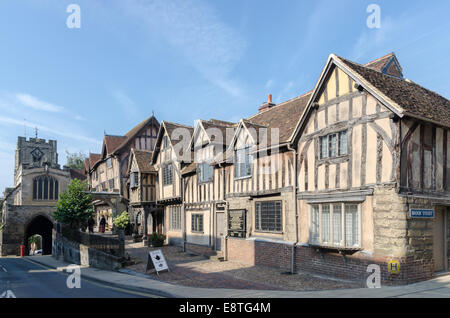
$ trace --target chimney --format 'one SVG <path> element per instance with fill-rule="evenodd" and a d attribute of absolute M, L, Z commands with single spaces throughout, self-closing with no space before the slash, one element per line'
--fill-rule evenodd
<path fill-rule="evenodd" d="M 259 112 L 261 112 L 272 107 L 276 105 L 277 104 L 272 103 L 272 94 L 268 94 L 267 101 L 268 102 L 263 103 L 259 108 Z"/>

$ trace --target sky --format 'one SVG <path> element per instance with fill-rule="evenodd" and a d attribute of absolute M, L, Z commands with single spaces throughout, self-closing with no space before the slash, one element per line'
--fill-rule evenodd
<path fill-rule="evenodd" d="M 14 155 L 18 136 L 33 137 L 37 126 L 39 138 L 58 140 L 59 164 L 66 164 L 66 152 L 100 153 L 104 134 L 122 135 L 153 114 L 159 119 L 193 126 L 196 119 L 221 119 L 235 122 L 255 114 L 270 92 L 276 104 L 310 91 L 315 85 L 329 55 L 333 53 L 363 64 L 391 52 L 397 55 L 406 77 L 446 97 L 450 98 L 450 83 L 448 79 L 450 40 L 450 0 L 418 1 L 306 0 L 107 0 L 1 0 L 0 5 L 0 192 L 13 185 Z M 367 8 L 371 3 L 380 7 L 380 28 L 369 28 L 367 21 L 374 13 Z M 80 7 L 80 28 L 69 28 L 66 20 L 72 21 L 72 11 L 67 9 L 72 3 Z"/>

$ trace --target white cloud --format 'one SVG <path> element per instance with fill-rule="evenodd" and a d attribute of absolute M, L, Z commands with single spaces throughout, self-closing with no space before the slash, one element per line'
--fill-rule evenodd
<path fill-rule="evenodd" d="M 32 95 L 19 93 L 15 95 L 15 97 L 19 103 L 28 107 L 38 110 L 50 112 L 61 112 L 65 109 L 63 107 L 47 102 L 40 100 Z"/>
<path fill-rule="evenodd" d="M 163 0 L 147 1 L 133 0 L 124 2 L 117 2 L 127 13 L 135 19 L 140 19 L 150 32 L 159 32 L 175 48 L 184 55 L 197 71 L 214 84 L 234 96 L 239 96 L 243 93 L 241 87 L 229 76 L 245 51 L 246 43 L 236 30 L 222 22 L 216 13 L 207 2 L 196 0 L 189 1 L 185 0 Z"/>

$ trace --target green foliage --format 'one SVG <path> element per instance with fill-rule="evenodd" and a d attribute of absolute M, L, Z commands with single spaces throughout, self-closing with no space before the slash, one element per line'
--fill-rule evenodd
<path fill-rule="evenodd" d="M 88 219 L 93 216 L 94 209 L 92 203 L 92 195 L 84 192 L 88 190 L 88 186 L 86 182 L 75 179 L 69 184 L 67 192 L 66 190 L 60 195 L 54 216 L 57 221 L 69 226 L 72 228 L 78 228 L 83 224 L 87 223 Z"/>
<path fill-rule="evenodd" d="M 121 229 L 125 229 L 127 225 L 128 225 L 130 221 L 129 219 L 129 215 L 125 210 L 122 214 L 113 219 L 113 223 L 117 228 Z"/>
<path fill-rule="evenodd" d="M 150 235 L 148 235 L 148 240 L 153 243 L 154 242 L 161 242 L 165 241 L 166 237 L 165 235 L 156 233 L 157 232 L 155 232 Z"/>
<path fill-rule="evenodd" d="M 66 150 L 67 162 L 66 166 L 67 166 L 74 169 L 84 169 L 84 160 L 87 158 L 85 154 L 80 152 L 81 153 L 71 153 L 67 151 Z"/>
<path fill-rule="evenodd" d="M 40 241 L 39 235 L 32 235 L 34 236 L 30 236 L 28 240 L 28 241 L 30 245 L 34 243 L 34 244 L 38 244 Z"/>

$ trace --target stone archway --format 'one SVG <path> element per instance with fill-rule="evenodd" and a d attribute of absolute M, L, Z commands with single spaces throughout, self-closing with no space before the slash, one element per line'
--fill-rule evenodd
<path fill-rule="evenodd" d="M 30 237 L 37 234 L 42 237 L 42 255 L 48 255 L 52 254 L 52 234 L 53 224 L 51 220 L 46 217 L 42 215 L 38 215 L 33 217 L 29 223 L 25 227 L 24 243 L 26 250 L 27 256 L 29 252 L 29 245 L 28 241 Z"/>

